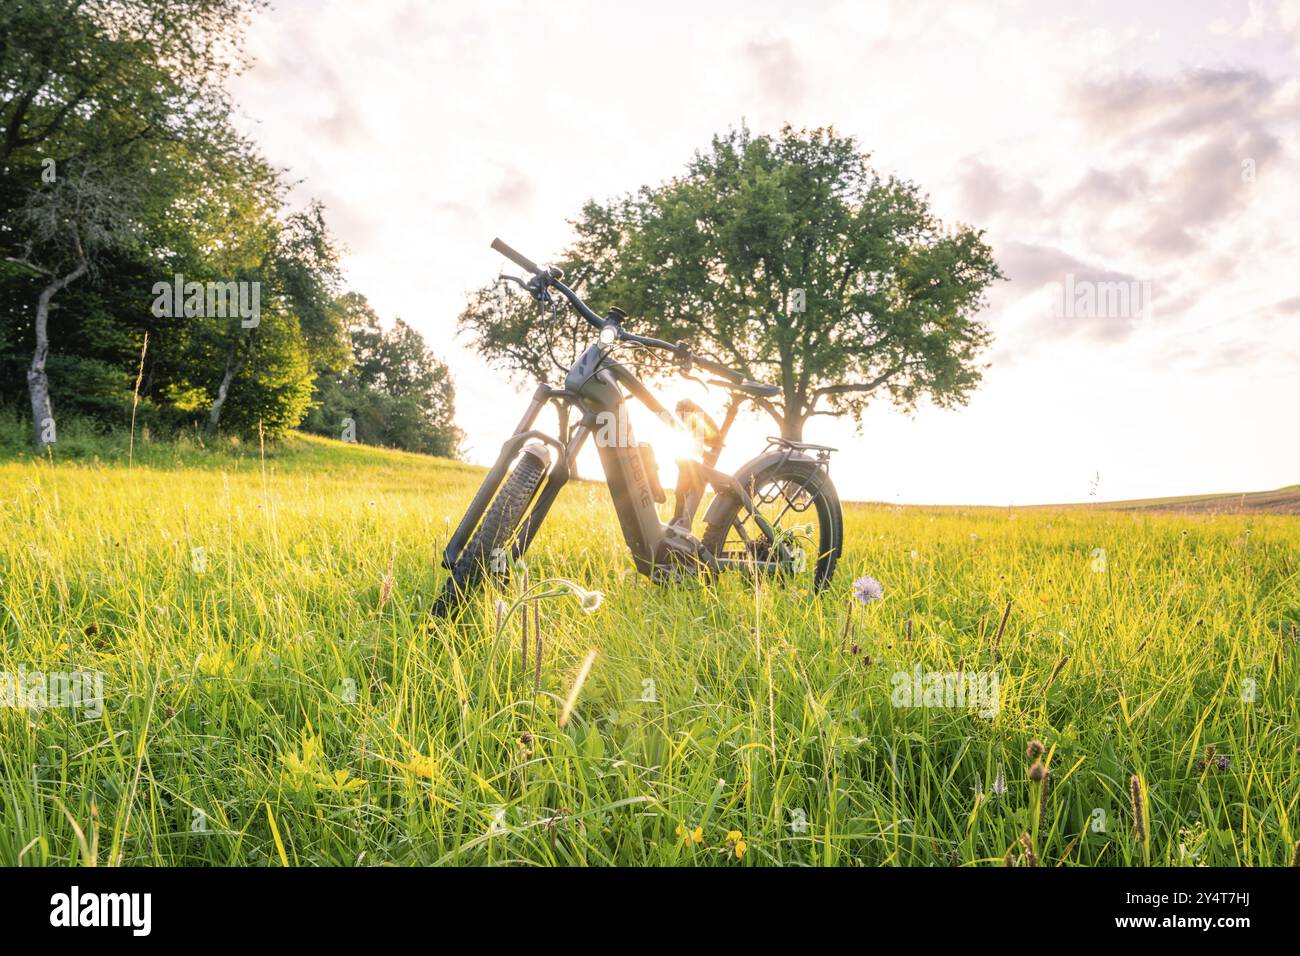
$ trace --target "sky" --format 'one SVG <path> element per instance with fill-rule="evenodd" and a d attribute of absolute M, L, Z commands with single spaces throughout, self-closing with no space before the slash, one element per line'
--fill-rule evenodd
<path fill-rule="evenodd" d="M 247 49 L 256 63 L 232 84 L 242 126 L 295 182 L 295 200 L 320 199 L 343 246 L 345 280 L 390 321 L 398 316 L 419 330 L 456 376 L 458 425 L 468 433 L 468 460 L 488 464 L 521 415 L 528 396 L 478 359 L 455 325 L 469 291 L 492 280 L 506 263 L 488 248 L 497 235 L 538 262 L 560 257 L 584 200 L 602 200 L 673 177 L 718 132 L 745 123 L 758 132 L 830 125 L 857 138 L 876 170 L 918 183 L 941 220 L 982 228 L 1008 280 L 993 287 L 981 318 L 995 334 L 983 382 L 964 408 L 901 413 L 882 399 L 858 421 L 814 417 L 804 438 L 838 447 L 831 470 L 843 498 L 898 503 L 1032 504 L 1271 489 L 1300 480 L 1300 0 L 1266 2 L 799 2 L 420 2 L 280 0 L 253 23 Z M 723 466 L 733 467 L 760 450 L 772 423 L 748 417 L 734 431 Z M 1089 309 L 1089 293 L 1122 289 L 1132 296 Z"/>

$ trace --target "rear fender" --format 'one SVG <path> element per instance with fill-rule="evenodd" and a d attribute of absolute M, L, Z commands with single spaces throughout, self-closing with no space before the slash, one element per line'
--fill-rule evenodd
<path fill-rule="evenodd" d="M 830 481 L 820 462 L 808 456 L 785 449 L 779 449 L 765 452 L 747 462 L 735 473 L 734 478 L 741 488 L 749 492 L 762 474 L 768 470 L 784 462 L 791 461 L 806 463 L 810 471 L 816 471 L 823 477 L 808 490 L 814 494 L 821 488 L 821 481 Z M 704 517 L 704 523 L 709 526 L 721 522 L 732 506 L 730 502 L 735 496 L 734 491 L 719 490 Z"/>

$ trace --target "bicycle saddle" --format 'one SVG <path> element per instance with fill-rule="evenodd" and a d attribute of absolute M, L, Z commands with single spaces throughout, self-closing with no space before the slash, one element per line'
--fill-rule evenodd
<path fill-rule="evenodd" d="M 743 394 L 758 398 L 770 398 L 779 396 L 782 390 L 779 386 L 748 380 L 737 382 L 720 379 L 716 379 L 712 383 Z"/>

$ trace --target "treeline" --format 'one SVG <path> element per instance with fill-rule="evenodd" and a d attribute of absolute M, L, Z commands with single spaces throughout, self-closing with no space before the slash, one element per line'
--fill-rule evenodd
<path fill-rule="evenodd" d="M 295 210 L 288 201 L 289 182 L 234 128 L 225 81 L 243 65 L 240 40 L 261 0 L 9 0 L 0 10 L 0 402 L 29 415 L 37 448 L 57 443 L 58 421 L 80 416 L 114 428 L 135 421 L 157 429 L 197 428 L 274 437 L 294 427 L 369 443 L 453 456 L 459 444 L 451 377 L 414 330 L 400 321 L 385 331 L 362 295 L 342 289 L 338 245 L 317 202 Z"/>

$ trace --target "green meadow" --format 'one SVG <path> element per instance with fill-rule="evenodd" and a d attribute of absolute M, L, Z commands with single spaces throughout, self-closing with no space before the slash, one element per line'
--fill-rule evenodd
<path fill-rule="evenodd" d="M 0 444 L 0 737 L 0 865 L 322 865 L 457 864 L 750 866 L 779 865 L 1002 866 L 1291 865 L 1300 835 L 1300 517 L 1265 515 L 1182 515 L 1096 508 L 1014 509 L 846 505 L 846 551 L 830 592 L 820 599 L 742 576 L 657 587 L 634 573 L 603 485 L 569 486 L 527 557 L 529 583 L 565 578 L 604 595 L 594 612 L 561 595 L 497 620 L 523 581 L 484 595 L 456 624 L 429 618 L 442 548 L 483 473 L 464 464 L 295 436 L 273 447 L 67 435 L 47 459 L 21 452 L 17 425 Z M 884 584 L 882 602 L 857 604 L 850 584 L 864 574 Z"/>

